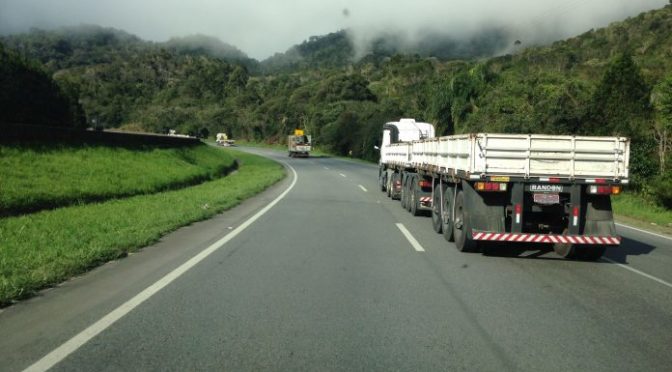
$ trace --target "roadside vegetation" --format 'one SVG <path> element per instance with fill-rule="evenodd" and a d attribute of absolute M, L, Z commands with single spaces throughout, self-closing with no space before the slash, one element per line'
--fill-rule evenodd
<path fill-rule="evenodd" d="M 95 201 L 102 201 L 114 198 L 153 193 L 197 184 L 218 178 L 227 173 L 234 167 L 234 159 L 230 154 L 205 145 L 187 146 L 168 148 L 149 146 L 130 148 L 80 144 L 40 144 L 0 145 L 0 215 L 5 216 Z"/>
<path fill-rule="evenodd" d="M 633 222 L 640 221 L 645 223 L 640 226 L 649 226 L 654 225 L 660 227 L 657 231 L 663 232 L 672 235 L 672 210 L 662 207 L 648 197 L 629 192 L 623 194 L 612 198 L 612 203 L 614 212 L 617 218 L 623 216 L 633 220 Z"/>
<path fill-rule="evenodd" d="M 60 282 L 110 260 L 118 258 L 156 241 L 163 235 L 189 223 L 206 219 L 237 204 L 241 201 L 265 189 L 284 177 L 284 169 L 277 163 L 257 156 L 226 150 L 212 149 L 226 155 L 226 159 L 239 158 L 241 168 L 229 176 L 182 189 L 57 209 L 0 219 L 0 307 L 30 296 L 36 291 Z"/>

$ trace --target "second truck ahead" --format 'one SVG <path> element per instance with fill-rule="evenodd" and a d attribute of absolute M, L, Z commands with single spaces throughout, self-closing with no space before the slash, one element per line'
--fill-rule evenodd
<path fill-rule="evenodd" d="M 289 157 L 308 157 L 312 149 L 312 145 L 311 141 L 312 139 L 310 135 L 305 135 L 304 131 L 300 129 L 296 129 L 293 135 L 288 135 L 288 149 Z"/>
<path fill-rule="evenodd" d="M 615 231 L 610 196 L 620 194 L 623 185 L 628 184 L 629 142 L 628 138 L 523 134 L 492 134 L 484 133 L 436 137 L 432 124 L 416 122 L 413 118 L 384 124 L 381 149 L 379 176 L 380 187 L 389 197 L 400 200 L 402 206 L 414 215 L 429 211 L 434 229 L 463 252 L 475 252 L 486 246 L 527 243 L 552 245 L 556 253 L 563 257 L 597 261 L 608 247 L 620 245 L 621 239 Z"/>

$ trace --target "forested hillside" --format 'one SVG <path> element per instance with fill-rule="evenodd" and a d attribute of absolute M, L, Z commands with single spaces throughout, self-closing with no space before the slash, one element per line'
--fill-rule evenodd
<path fill-rule="evenodd" d="M 669 163 L 672 87 L 672 6 L 668 6 L 547 46 L 523 49 L 511 55 L 487 59 L 466 58 L 462 60 L 438 58 L 436 54 L 395 54 L 398 50 L 386 50 L 384 43 L 374 46 L 374 52 L 358 61 L 352 60 L 352 47 L 344 31 L 314 38 L 262 63 L 263 75 L 244 61 L 224 58 L 213 53 L 213 41 L 191 43 L 186 38 L 168 45 L 147 47 L 146 43 L 120 31 L 108 38 L 99 35 L 87 41 L 62 43 L 57 33 L 36 32 L 3 39 L 25 56 L 41 60 L 65 90 L 78 92 L 89 125 L 161 132 L 176 128 L 179 132 L 205 135 L 224 131 L 237 138 L 280 142 L 294 127 L 305 128 L 326 150 L 375 160 L 374 148 L 383 122 L 401 117 L 413 117 L 435 123 L 440 134 L 480 131 L 528 133 L 622 135 L 633 138 L 632 167 L 633 178 L 641 187 L 660 188 L 659 195 L 672 188 L 659 186 L 672 183 Z M 459 57 L 476 57 L 500 45 L 499 33 L 492 30 L 483 45 L 476 43 L 474 49 L 445 49 L 467 51 Z M 436 45 L 450 46 L 450 40 L 445 40 L 425 50 L 437 50 Z M 658 177 L 654 183 L 641 181 Z"/>

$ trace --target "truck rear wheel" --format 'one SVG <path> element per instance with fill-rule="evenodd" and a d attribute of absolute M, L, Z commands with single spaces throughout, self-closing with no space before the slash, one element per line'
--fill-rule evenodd
<path fill-rule="evenodd" d="M 453 234 L 454 234 L 455 244 L 458 250 L 462 252 L 478 252 L 478 244 L 471 237 L 471 227 L 469 221 L 467 209 L 465 207 L 465 199 L 463 191 L 461 189 L 457 194 L 455 201 L 455 205 L 454 216 L 455 216 Z"/>
<path fill-rule="evenodd" d="M 454 229 L 452 217 L 453 209 L 453 195 L 454 189 L 450 187 L 447 187 L 444 193 L 442 223 L 443 237 L 449 242 L 454 242 Z"/>
<path fill-rule="evenodd" d="M 413 202 L 412 197 L 413 190 L 411 185 L 415 182 L 415 178 L 416 177 L 412 176 L 408 178 L 406 186 L 406 198 L 405 207 L 408 212 L 412 211 L 411 210 L 411 203 Z"/>
<path fill-rule="evenodd" d="M 602 245 L 590 245 L 568 244 L 555 244 L 554 249 L 555 253 L 564 258 L 569 259 L 573 259 L 587 261 L 596 261 L 602 257 L 606 250 L 606 246 Z"/>
<path fill-rule="evenodd" d="M 432 223 L 434 231 L 441 234 L 443 230 L 442 209 L 441 201 L 442 199 L 441 195 L 444 194 L 445 186 L 441 189 L 437 189 L 435 184 L 434 193 L 432 203 Z"/>
<path fill-rule="evenodd" d="M 418 179 L 414 177 L 412 180 L 410 196 L 411 200 L 409 207 L 409 212 L 414 216 L 418 216 L 421 214 L 420 203 L 417 193 L 417 181 Z"/>
<path fill-rule="evenodd" d="M 388 190 L 390 198 L 394 200 L 399 198 L 399 197 L 396 193 L 396 184 L 399 180 L 400 178 L 400 174 L 395 172 L 391 175 Z"/>
<path fill-rule="evenodd" d="M 407 193 L 406 189 L 407 185 L 407 177 L 402 176 L 402 182 L 400 194 L 400 203 L 402 208 L 406 210 L 406 199 Z"/>
<path fill-rule="evenodd" d="M 597 261 L 602 257 L 606 250 L 606 246 L 600 245 L 588 245 L 584 246 L 579 246 L 577 252 L 577 259 L 587 261 Z"/>

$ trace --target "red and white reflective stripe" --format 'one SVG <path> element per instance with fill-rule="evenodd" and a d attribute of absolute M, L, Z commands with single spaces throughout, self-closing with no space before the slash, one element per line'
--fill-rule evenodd
<path fill-rule="evenodd" d="M 419 199 L 420 203 L 430 203 L 432 198 L 430 197 L 420 197 Z"/>
<path fill-rule="evenodd" d="M 473 240 L 484 241 L 495 241 L 518 242 L 545 243 L 587 244 L 590 245 L 619 245 L 621 242 L 621 238 L 617 236 L 584 236 L 562 235 L 530 234 L 502 233 L 482 232 L 473 232 Z"/>

